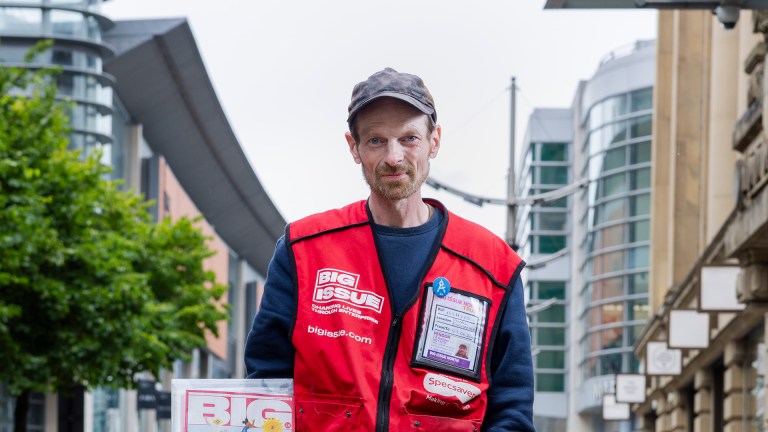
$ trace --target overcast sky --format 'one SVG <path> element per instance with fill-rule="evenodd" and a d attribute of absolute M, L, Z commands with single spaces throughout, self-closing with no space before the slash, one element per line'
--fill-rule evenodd
<path fill-rule="evenodd" d="M 366 197 L 368 192 L 358 165 L 353 163 L 344 137 L 347 106 L 353 85 L 386 66 L 421 76 L 435 98 L 443 138 L 440 153 L 432 162 L 432 177 L 472 194 L 502 198 L 506 193 L 510 124 L 510 77 L 515 75 L 518 83 L 517 141 L 519 146 L 531 110 L 535 107 L 569 107 L 579 81 L 591 78 L 604 55 L 639 39 L 655 39 L 657 25 L 655 11 L 543 11 L 544 0 L 484 0 L 479 2 L 442 0 L 391 0 L 383 3 L 365 0 L 223 0 L 215 1 L 165 0 L 109 0 L 101 11 L 113 19 L 186 17 L 190 23 L 209 74 L 231 124 L 261 182 L 287 221 Z M 454 212 L 482 224 L 503 238 L 505 229 L 505 208 L 497 206 L 476 207 L 425 185 L 424 195 L 440 199 Z"/>

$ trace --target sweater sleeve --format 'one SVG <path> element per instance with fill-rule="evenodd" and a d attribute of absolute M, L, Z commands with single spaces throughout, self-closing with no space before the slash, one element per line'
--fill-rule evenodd
<path fill-rule="evenodd" d="M 491 384 L 488 391 L 488 407 L 482 431 L 493 432 L 535 432 L 533 417 L 534 382 L 529 332 L 525 308 L 523 283 L 519 277 L 509 297 L 496 338 L 491 359 Z"/>
<path fill-rule="evenodd" d="M 260 308 L 256 315 L 246 342 L 244 358 L 246 368 L 247 378 L 293 378 L 295 350 L 291 340 L 291 330 L 295 313 L 296 297 L 296 291 L 291 274 L 290 256 L 283 236 L 277 241 L 274 255 L 268 267 L 266 282 Z"/>

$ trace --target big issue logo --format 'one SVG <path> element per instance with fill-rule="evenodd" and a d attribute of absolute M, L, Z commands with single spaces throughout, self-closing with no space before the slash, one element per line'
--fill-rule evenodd
<path fill-rule="evenodd" d="M 241 393 L 189 390 L 187 394 L 184 432 L 195 432 L 210 431 L 212 425 L 217 428 L 213 430 L 238 431 L 244 430 L 244 426 L 259 428 L 270 424 L 274 430 L 291 431 L 293 420 L 293 400 L 289 397 L 251 393 Z"/>
<path fill-rule="evenodd" d="M 356 274 L 336 269 L 325 268 L 325 269 L 318 270 L 313 299 L 314 303 L 328 303 L 337 302 L 360 308 L 373 310 L 381 314 L 384 298 L 372 292 L 363 290 L 357 289 L 357 285 L 360 277 Z"/>

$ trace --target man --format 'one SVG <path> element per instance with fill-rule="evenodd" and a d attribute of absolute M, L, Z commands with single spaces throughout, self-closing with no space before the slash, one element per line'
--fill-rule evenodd
<path fill-rule="evenodd" d="M 467 349 L 467 345 L 463 344 L 460 344 L 456 353 L 455 356 L 462 358 L 468 358 Z"/>
<path fill-rule="evenodd" d="M 279 242 L 269 267 L 263 299 L 246 344 L 245 361 L 249 378 L 293 377 L 296 406 L 296 431 L 479 431 L 532 431 L 533 380 L 530 346 L 520 275 L 524 263 L 504 242 L 486 230 L 449 212 L 440 202 L 421 198 L 421 187 L 429 174 L 429 162 L 439 152 L 441 136 L 434 101 L 420 77 L 386 68 L 355 86 L 349 108 L 347 142 L 353 160 L 362 166 L 363 175 L 371 190 L 369 199 L 290 223 Z M 464 359 L 452 354 L 459 343 L 467 347 Z"/>

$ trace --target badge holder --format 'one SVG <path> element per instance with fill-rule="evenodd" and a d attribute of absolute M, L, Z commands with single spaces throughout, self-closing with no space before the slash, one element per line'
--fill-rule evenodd
<path fill-rule="evenodd" d="M 480 382 L 481 368 L 489 310 L 491 303 L 489 299 L 452 287 L 445 288 L 446 278 L 437 278 L 434 283 L 426 283 L 422 300 L 416 344 L 412 361 L 412 365 L 465 377 Z M 439 281 L 444 282 L 440 288 L 435 284 Z"/>

